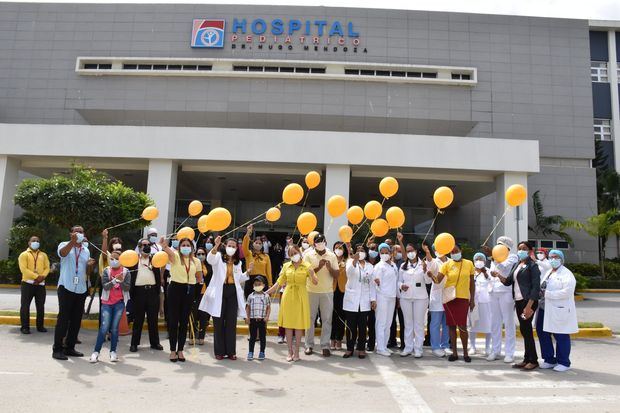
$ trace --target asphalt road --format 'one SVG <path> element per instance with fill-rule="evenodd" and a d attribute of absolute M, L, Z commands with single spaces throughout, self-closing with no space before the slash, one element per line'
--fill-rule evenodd
<path fill-rule="evenodd" d="M 103 349 L 100 363 L 91 366 L 86 357 L 60 362 L 51 358 L 52 329 L 47 333 L 34 333 L 28 336 L 20 335 L 17 327 L 0 326 L 0 384 L 4 412 L 29 412 L 41 410 L 48 412 L 110 412 L 134 409 L 147 412 L 182 411 L 260 412 L 288 410 L 322 412 L 482 412 L 487 411 L 518 412 L 528 411 L 563 412 L 617 412 L 620 399 L 620 342 L 618 338 L 573 341 L 573 369 L 566 373 L 540 370 L 528 373 L 517 371 L 500 361 L 490 363 L 475 355 L 470 365 L 461 361 L 452 363 L 434 357 L 426 350 L 423 359 L 371 356 L 365 360 L 302 355 L 302 361 L 293 364 L 285 362 L 286 346 L 276 344 L 273 337 L 268 339 L 267 360 L 249 362 L 241 359 L 247 350 L 247 341 L 241 336 L 237 341 L 239 361 L 216 361 L 212 354 L 212 339 L 209 335 L 206 346 L 186 351 L 187 362 L 174 364 L 167 361 L 167 352 L 156 352 L 144 347 L 137 353 L 127 352 L 129 337 L 122 337 L 119 346 L 120 363 L 109 363 L 107 347 Z M 95 331 L 81 331 L 80 336 L 84 343 L 77 348 L 89 355 L 95 339 Z M 522 344 L 518 339 L 518 350 L 522 352 Z"/>

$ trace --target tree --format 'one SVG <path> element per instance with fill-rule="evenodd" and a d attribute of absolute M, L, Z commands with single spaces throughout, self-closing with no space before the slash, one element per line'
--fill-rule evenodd
<path fill-rule="evenodd" d="M 618 219 L 619 210 L 613 209 L 588 218 L 585 222 L 573 220 L 567 220 L 561 225 L 562 229 L 567 228 L 573 228 L 585 232 L 589 235 L 598 239 L 599 247 L 599 260 L 601 268 L 601 274 L 604 280 L 605 276 L 605 248 L 608 238 L 613 235 L 620 235 L 620 222 Z"/>
<path fill-rule="evenodd" d="M 539 191 L 535 191 L 532 196 L 533 204 L 532 202 L 535 219 L 534 226 L 529 226 L 528 229 L 537 235 L 546 237 L 553 235 L 558 237 L 568 242 L 572 245 L 573 241 L 570 235 L 562 230 L 562 226 L 565 222 L 565 219 L 559 215 L 553 215 L 547 216 L 544 214 L 544 210 Z"/>

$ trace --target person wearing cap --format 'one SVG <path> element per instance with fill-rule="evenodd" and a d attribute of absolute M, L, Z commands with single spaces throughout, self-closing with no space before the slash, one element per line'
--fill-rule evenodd
<path fill-rule="evenodd" d="M 490 274 L 490 270 L 486 266 L 486 258 L 485 254 L 479 252 L 474 255 L 473 260 L 475 268 L 474 276 L 475 288 L 475 294 L 474 299 L 475 305 L 474 310 L 470 314 L 470 346 L 469 355 L 477 354 L 476 341 L 477 332 L 485 335 L 485 356 L 489 356 L 491 352 L 490 344 L 491 340 L 490 334 L 491 328 L 490 291 L 493 286 L 493 278 Z"/>
<path fill-rule="evenodd" d="M 320 344 L 323 356 L 328 357 L 331 355 L 330 348 L 330 341 L 332 326 L 333 304 L 333 280 L 338 278 L 339 274 L 339 266 L 337 256 L 331 251 L 326 248 L 326 242 L 323 234 L 317 234 L 314 238 L 314 248 L 306 250 L 303 256 L 304 262 L 310 264 L 311 268 L 318 278 L 318 284 L 315 285 L 309 278 L 307 282 L 307 286 L 310 308 L 310 328 L 306 331 L 305 344 L 305 355 L 313 355 L 314 339 L 314 323 L 320 308 L 321 322 L 321 331 Z"/>
<path fill-rule="evenodd" d="M 380 261 L 374 266 L 373 273 L 373 279 L 377 286 L 377 302 L 375 311 L 376 353 L 380 355 L 389 357 L 392 353 L 387 348 L 389 338 L 390 328 L 397 298 L 399 296 L 398 289 L 398 269 L 392 258 L 392 248 L 386 243 L 381 243 L 378 248 L 380 255 Z"/>
<path fill-rule="evenodd" d="M 573 273 L 564 266 L 564 253 L 559 250 L 550 250 L 549 255 L 549 262 L 552 269 L 541 278 L 540 300 L 536 320 L 536 327 L 543 360 L 540 367 L 544 369 L 552 369 L 558 372 L 564 372 L 569 370 L 571 364 L 570 360 L 571 342 L 570 334 L 578 333 L 578 325 L 574 295 L 576 284 L 576 280 Z M 553 344 L 552 335 L 556 343 L 555 350 Z"/>
<path fill-rule="evenodd" d="M 40 241 L 38 236 L 35 235 L 30 237 L 27 249 L 19 255 L 18 260 L 19 267 L 22 274 L 21 285 L 21 304 L 20 308 L 21 330 L 21 334 L 30 334 L 30 307 L 33 297 L 35 301 L 36 311 L 36 327 L 38 332 L 48 332 L 44 325 L 44 306 L 46 297 L 45 280 L 50 271 L 50 264 L 49 259 L 46 253 L 40 251 Z"/>
<path fill-rule="evenodd" d="M 539 267 L 541 275 L 541 283 L 543 277 L 550 271 L 553 269 L 547 257 L 548 255 L 548 250 L 545 248 L 538 248 L 536 251 L 536 262 Z"/>
<path fill-rule="evenodd" d="M 491 320 L 491 353 L 487 356 L 487 361 L 495 361 L 500 357 L 502 348 L 502 333 L 504 329 L 504 357 L 503 361 L 506 363 L 513 363 L 516 344 L 516 324 L 514 320 L 514 302 L 512 294 L 512 290 L 510 286 L 506 286 L 496 277 L 492 277 L 492 288 L 489 296 L 490 300 Z M 514 252 L 514 244 L 511 238 L 502 236 L 497 239 L 497 244 L 506 246 L 509 251 L 509 256 L 504 262 L 500 263 L 493 261 L 491 262 L 490 273 L 496 272 L 500 274 L 504 277 L 508 277 L 510 270 L 519 260 L 517 256 Z M 482 247 L 487 257 L 492 255 L 491 249 L 487 247 Z"/>
<path fill-rule="evenodd" d="M 431 278 L 433 282 L 431 287 L 429 301 L 429 312 L 431 316 L 431 320 L 429 324 L 429 331 L 432 353 L 437 357 L 445 357 L 447 353 L 451 354 L 449 342 L 449 333 L 442 301 L 443 290 L 447 280 L 447 277 L 440 281 L 437 278 L 438 270 L 448 260 L 447 256 L 435 252 L 434 265 L 428 267 L 427 275 Z M 421 245 L 426 254 L 430 253 L 428 246 L 425 244 Z"/>

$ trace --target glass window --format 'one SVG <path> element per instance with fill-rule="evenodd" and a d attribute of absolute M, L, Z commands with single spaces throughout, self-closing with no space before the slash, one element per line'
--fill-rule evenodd
<path fill-rule="evenodd" d="M 540 247 L 542 248 L 546 248 L 550 249 L 554 248 L 554 241 L 550 240 L 540 240 Z"/>
<path fill-rule="evenodd" d="M 539 247 L 538 246 L 538 241 L 536 240 L 528 240 L 528 243 L 535 248 Z"/>
<path fill-rule="evenodd" d="M 607 62 L 593 61 L 591 63 L 591 78 L 592 82 L 608 82 L 608 69 Z"/>
<path fill-rule="evenodd" d="M 557 249 L 568 249 L 569 247 L 569 243 L 566 241 L 556 241 L 555 244 Z"/>
<path fill-rule="evenodd" d="M 593 129 L 594 131 L 594 137 L 596 141 L 612 141 L 611 122 L 609 119 L 594 119 Z"/>

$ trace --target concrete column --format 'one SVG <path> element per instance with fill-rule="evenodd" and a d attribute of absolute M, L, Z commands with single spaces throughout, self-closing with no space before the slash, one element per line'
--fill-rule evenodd
<path fill-rule="evenodd" d="M 515 246 L 519 241 L 528 241 L 528 207 L 530 195 L 529 191 L 526 200 L 522 205 L 516 208 L 512 207 L 508 210 L 504 219 L 499 225 L 487 245 L 494 245 L 496 239 L 500 236 L 505 235 L 513 239 Z M 507 206 L 505 199 L 505 192 L 512 184 L 521 184 L 527 189 L 527 173 L 517 173 L 507 172 L 496 177 L 495 181 L 496 185 L 496 202 L 495 213 L 498 221 L 503 214 Z"/>
<path fill-rule="evenodd" d="M 611 112 L 612 117 L 611 122 L 611 127 L 614 151 L 615 165 L 615 170 L 620 173 L 620 106 L 619 87 L 617 71 L 618 65 L 617 60 L 615 31 L 608 31 L 608 54 L 609 58 L 608 67 L 608 75 L 611 91 Z"/>
<path fill-rule="evenodd" d="M 151 225 L 157 228 L 160 235 L 172 233 L 173 229 L 173 224 L 177 185 L 178 166 L 177 162 L 170 160 L 150 159 L 149 164 L 147 187 L 147 191 L 150 197 L 154 200 L 155 204 L 159 211 L 159 216 Z"/>
<path fill-rule="evenodd" d="M 328 246 L 330 249 L 333 243 L 339 240 L 338 230 L 342 225 L 346 225 L 347 221 L 346 214 L 336 218 L 331 222 L 332 218 L 327 211 L 327 202 L 332 195 L 343 195 L 348 201 L 349 197 L 350 179 L 350 165 L 327 165 L 324 179 L 325 183 L 324 221 L 323 226 Z"/>
<path fill-rule="evenodd" d="M 7 242 L 13 222 L 14 208 L 14 204 L 13 199 L 15 195 L 20 161 L 5 155 L 0 155 L 0 259 L 5 259 L 8 257 L 9 249 Z"/>

